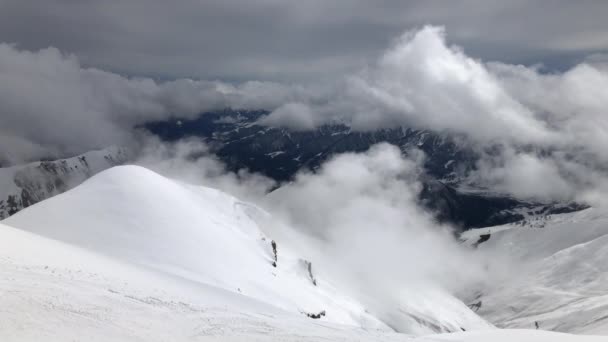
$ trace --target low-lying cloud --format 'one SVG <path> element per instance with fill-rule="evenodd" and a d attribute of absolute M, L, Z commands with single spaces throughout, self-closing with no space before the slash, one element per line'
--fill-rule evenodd
<path fill-rule="evenodd" d="M 411 280 L 425 278 L 441 278 L 443 285 L 449 287 L 451 278 L 466 275 L 454 266 L 463 260 L 449 260 L 439 252 L 429 254 L 427 248 L 442 250 L 456 258 L 459 250 L 453 238 L 451 227 L 439 225 L 431 214 L 418 206 L 418 195 L 422 187 L 418 179 L 423 170 L 421 165 L 425 157 L 421 151 L 411 151 L 407 157 L 403 156 L 399 148 L 390 144 L 382 143 L 371 147 L 368 151 L 360 153 L 346 153 L 336 156 L 325 163 L 315 172 L 300 172 L 291 183 L 285 185 L 266 196 L 263 201 L 265 207 L 297 230 L 306 232 L 320 241 L 329 249 L 321 253 L 335 253 L 325 260 L 339 259 L 352 264 L 347 268 L 356 270 L 370 282 L 377 278 L 373 273 L 391 274 L 390 270 L 400 270 L 393 273 L 394 278 L 405 277 Z M 401 279 L 402 286 L 406 279 Z"/>
<path fill-rule="evenodd" d="M 258 202 L 271 190 L 277 185 L 275 181 L 265 176 L 242 169 L 235 172 L 228 170 L 225 164 L 215 156 L 206 144 L 195 138 L 189 138 L 170 143 L 164 142 L 153 136 L 146 135 L 139 137 L 139 148 L 136 154 L 137 156 L 133 163 L 155 171 L 167 177 L 185 182 L 190 184 L 201 185 L 218 189 L 231 194 L 241 199 Z"/>
<path fill-rule="evenodd" d="M 400 126 L 424 129 L 466 137 L 482 157 L 475 172 L 469 175 L 472 182 L 519 196 L 553 200 L 584 200 L 601 198 L 596 192 L 601 189 L 608 160 L 608 117 L 604 114 L 608 104 L 608 72 L 601 54 L 589 57 L 588 61 L 561 73 L 543 73 L 540 69 L 494 62 L 489 63 L 470 57 L 460 47 L 448 45 L 444 28 L 428 26 L 402 34 L 375 63 L 361 67 L 361 71 L 321 83 L 289 84 L 253 81 L 237 84 L 214 81 L 182 79 L 161 82 L 148 78 L 127 77 L 98 69 L 82 67 L 76 57 L 63 54 L 54 47 L 34 52 L 20 50 L 13 45 L 0 44 L 0 118 L 0 163 L 11 164 L 42 158 L 64 156 L 114 144 L 129 145 L 133 143 L 133 128 L 141 123 L 173 117 L 192 118 L 205 111 L 224 108 L 265 109 L 271 113 L 259 120 L 258 124 L 285 127 L 296 130 L 311 130 L 321 125 L 339 122 L 361 131 Z"/>
<path fill-rule="evenodd" d="M 11 45 L 0 44 L 0 119 L 0 161 L 11 164 L 44 158 L 72 155 L 114 144 L 131 144 L 133 126 L 153 120 L 161 120 L 173 117 L 191 118 L 206 110 L 230 107 L 251 109 L 262 108 L 273 108 L 286 99 L 288 91 L 296 91 L 281 85 L 262 82 L 248 82 L 236 85 L 215 81 L 198 81 L 183 79 L 167 82 L 160 82 L 147 78 L 129 78 L 116 74 L 92 68 L 83 68 L 75 56 L 63 54 L 54 47 L 34 52 L 20 50 Z"/>
<path fill-rule="evenodd" d="M 325 277 L 340 283 L 341 288 L 347 289 L 378 315 L 400 331 L 413 331 L 406 319 L 394 317 L 400 306 L 405 305 L 403 310 L 415 310 L 404 304 L 402 295 L 409 291 L 416 292 L 424 300 L 432 302 L 438 298 L 430 294 L 435 289 L 453 294 L 479 284 L 488 274 L 483 267 L 483 261 L 476 258 L 472 251 L 458 244 L 451 227 L 439 225 L 432 216 L 418 205 L 418 195 L 421 189 L 419 178 L 425 156 L 420 151 L 412 151 L 405 158 L 398 147 L 383 142 L 362 153 L 347 153 L 336 156 L 325 163 L 314 173 L 301 171 L 292 183 L 284 185 L 264 198 L 262 204 L 275 216 L 304 236 L 289 239 L 301 248 L 300 253 L 312 259 L 314 265 Z"/>

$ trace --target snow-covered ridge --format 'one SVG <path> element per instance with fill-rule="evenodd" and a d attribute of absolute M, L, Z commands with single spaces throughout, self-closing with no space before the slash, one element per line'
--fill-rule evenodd
<path fill-rule="evenodd" d="M 73 189 L 25 209 L 0 223 L 0 297 L 0 335 L 1 339 L 25 341 L 61 341 L 71 339 L 94 341 L 138 340 L 153 341 L 180 340 L 283 341 L 445 341 L 601 341 L 601 338 L 560 335 L 533 331 L 505 332 L 492 329 L 453 297 L 428 291 L 409 293 L 403 303 L 404 314 L 424 322 L 412 331 L 423 332 L 426 324 L 455 324 L 468 332 L 417 338 L 395 333 L 356 299 L 348 296 L 314 273 L 316 265 L 310 265 L 304 258 L 292 254 L 283 243 L 265 235 L 260 217 L 268 218 L 268 213 L 217 190 L 179 183 L 137 166 L 120 166 L 101 172 Z"/>
<path fill-rule="evenodd" d="M 0 168 L 0 220 L 16 213 L 24 208 L 43 200 L 64 192 L 76 186 L 95 174 L 116 165 L 122 164 L 128 160 L 128 154 L 124 148 L 111 147 L 101 150 L 88 152 L 84 154 L 70 158 L 51 161 L 41 161 L 23 165 Z"/>
<path fill-rule="evenodd" d="M 414 295 L 404 297 L 402 303 L 395 303 L 394 312 L 376 316 L 355 298 L 351 298 L 324 279 L 315 276 L 314 269 L 320 265 L 310 265 L 304 257 L 293 255 L 281 241 L 275 241 L 264 234 L 262 224 L 267 221 L 268 214 L 254 206 L 214 189 L 180 183 L 138 166 L 118 166 L 97 174 L 79 186 L 65 193 L 41 202 L 6 219 L 3 223 L 63 242 L 134 265 L 252 298 L 295 314 L 314 317 L 324 321 L 355 326 L 367 329 L 396 330 L 419 334 L 456 331 L 491 327 L 459 301 L 448 293 L 439 289 L 424 288 Z"/>
<path fill-rule="evenodd" d="M 134 265 L 252 298 L 296 314 L 321 315 L 322 320 L 374 329 L 390 330 L 387 326 L 370 315 L 356 302 L 342 295 L 322 279 L 311 279 L 306 262 L 292 255 L 278 243 L 265 236 L 252 217 L 267 214 L 218 190 L 178 183 L 139 166 L 119 166 L 102 172 L 70 191 L 39 203 L 8 218 L 3 223 L 63 242 Z"/>

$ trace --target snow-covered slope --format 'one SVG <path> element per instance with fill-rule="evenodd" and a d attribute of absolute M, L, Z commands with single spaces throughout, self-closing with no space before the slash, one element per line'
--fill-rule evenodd
<path fill-rule="evenodd" d="M 542 217 L 529 220 L 525 223 L 473 230 L 462 234 L 467 243 L 473 244 L 479 241 L 481 235 L 489 236 L 488 240 L 478 244 L 479 251 L 486 259 L 496 261 L 488 263 L 489 267 L 501 267 L 505 260 L 512 260 L 514 266 L 510 269 L 511 279 L 502 280 L 486 289 L 474 303 L 480 304 L 477 313 L 501 327 L 524 328 L 533 328 L 536 321 L 542 329 L 566 332 L 608 334 L 608 249 L 608 213 L 597 209 L 588 209 L 580 212 Z"/>
<path fill-rule="evenodd" d="M 214 189 L 180 184 L 141 167 L 133 166 L 121 166 L 102 172 L 75 189 L 40 203 L 5 220 L 6 224 L 78 246 L 129 263 L 250 297 L 294 313 L 311 314 L 325 313 L 321 320 L 370 328 L 389 330 L 385 325 L 366 313 L 363 307 L 340 294 L 322 279 L 318 279 L 315 285 L 309 275 L 306 262 L 291 255 L 276 242 L 276 259 L 272 240 L 264 236 L 254 220 L 254 215 L 267 215 L 261 210 Z"/>
<path fill-rule="evenodd" d="M 276 242 L 276 260 L 272 240 L 265 236 L 258 222 L 267 222 L 267 213 L 216 190 L 177 183 L 140 167 L 124 166 L 104 171 L 72 190 L 32 206 L 3 221 L 0 227 L 0 339 L 12 341 L 57 341 L 74 340 L 101 341 L 124 340 L 134 341 L 211 340 L 253 341 L 261 340 L 304 341 L 432 341 L 453 340 L 457 341 L 504 340 L 517 336 L 517 340 L 566 341 L 601 341 L 601 339 L 547 334 L 533 331 L 501 332 L 491 330 L 416 338 L 391 332 L 385 324 L 367 312 L 358 300 L 347 297 L 323 279 L 312 279 L 306 262 L 290 253 L 280 241 Z M 425 314 L 438 321 L 458 320 L 454 312 L 445 311 L 444 296 L 431 297 L 412 292 L 409 304 L 418 309 L 427 307 Z M 322 312 L 326 313 L 317 320 L 306 316 Z M 484 327 L 483 320 L 478 326 L 466 326 L 467 330 Z"/>
<path fill-rule="evenodd" d="M 605 341 L 605 337 L 573 335 L 536 330 L 516 329 L 508 330 L 497 330 L 479 331 L 431 336 L 415 341 L 419 342 L 442 341 L 465 342 L 596 342 Z"/>
<path fill-rule="evenodd" d="M 138 166 L 119 166 L 98 174 L 77 188 L 38 204 L 7 219 L 4 223 L 131 263 L 254 298 L 294 313 L 321 315 L 320 320 L 369 328 L 388 330 L 394 329 L 419 334 L 491 327 L 461 302 L 446 292 L 430 288 L 421 289 L 416 296 L 407 295 L 401 303 L 396 303 L 394 311 L 379 314 L 382 322 L 369 313 L 359 301 L 351 299 L 314 274 L 315 265 L 310 265 L 305 259 L 292 255 L 282 243 L 266 237 L 260 224 L 269 220 L 268 214 L 252 205 L 238 200 L 217 190 L 179 183 Z"/>
<path fill-rule="evenodd" d="M 169 341 L 206 340 L 213 337 L 223 340 L 250 341 L 272 339 L 286 340 L 290 336 L 300 341 L 315 341 L 321 336 L 335 341 L 360 340 L 405 340 L 404 336 L 372 329 L 368 331 L 357 328 L 314 321 L 297 313 L 289 312 L 231 291 L 136 266 L 64 243 L 0 224 L 0 328 L 0 340 L 5 341 Z"/>
<path fill-rule="evenodd" d="M 93 151 L 71 158 L 52 161 L 46 161 L 36 162 L 24 165 L 0 168 L 0 220 L 9 216 L 33 204 L 66 191 L 76 186 L 98 172 L 123 163 L 129 158 L 124 148 L 111 147 L 103 150 Z"/>
<path fill-rule="evenodd" d="M 0 340 L 5 341 L 181 341 L 281 341 L 289 342 L 318 341 L 398 341 L 421 342 L 445 341 L 480 342 L 492 341 L 549 342 L 598 342 L 606 340 L 602 337 L 568 335 L 529 330 L 489 330 L 414 338 L 404 335 L 315 321 L 228 291 L 131 265 L 64 243 L 0 224 Z"/>

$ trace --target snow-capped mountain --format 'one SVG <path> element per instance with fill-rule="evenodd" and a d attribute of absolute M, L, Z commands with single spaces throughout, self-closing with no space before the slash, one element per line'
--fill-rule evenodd
<path fill-rule="evenodd" d="M 332 286 L 330 281 L 316 277 L 314 269 L 323 265 L 311 265 L 305 258 L 293 255 L 282 243 L 265 235 L 259 223 L 269 219 L 268 214 L 252 205 L 238 200 L 217 190 L 178 183 L 138 166 L 120 166 L 100 173 L 76 188 L 24 210 L 3 221 L 5 224 L 86 249 L 90 251 L 195 283 L 200 283 L 254 299 L 292 313 L 312 316 L 324 321 L 370 329 L 425 334 L 436 332 L 449 332 L 492 327 L 457 299 L 438 288 L 420 289 L 415 297 L 405 298 L 403 305 L 395 305 L 395 312 L 382 312 L 377 318 L 356 299 L 350 298 Z"/>
<path fill-rule="evenodd" d="M 113 166 L 122 164 L 129 158 L 126 149 L 115 147 L 111 147 L 106 149 L 90 152 L 70 158 L 51 161 L 41 161 L 23 165 L 0 168 L 0 220 L 9 216 L 33 204 L 71 189 L 97 173 Z"/>
<path fill-rule="evenodd" d="M 477 246 L 480 256 L 489 260 L 488 267 L 499 267 L 504 259 L 513 260 L 508 279 L 502 279 L 481 290 L 471 304 L 478 314 L 500 327 L 515 328 L 533 328 L 536 321 L 542 329 L 566 332 L 594 334 L 608 334 L 608 266 L 605 261 L 608 256 L 608 214 L 604 210 L 591 208 L 579 212 L 536 217 L 514 224 L 471 230 L 463 233 L 462 237 L 466 244 Z"/>

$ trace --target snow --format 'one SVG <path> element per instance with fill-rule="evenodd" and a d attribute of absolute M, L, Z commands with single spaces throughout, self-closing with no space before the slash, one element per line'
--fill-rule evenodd
<path fill-rule="evenodd" d="M 285 151 L 274 151 L 276 152 L 271 152 L 264 155 L 266 155 L 273 159 L 278 156 L 285 153 Z"/>
<path fill-rule="evenodd" d="M 608 214 L 601 210 L 591 208 L 580 212 L 550 216 L 542 219 L 543 224 L 539 226 L 534 220 L 522 226 L 510 225 L 480 229 L 464 234 L 467 244 L 477 240 L 479 234 L 491 233 L 490 239 L 478 245 L 479 253 L 489 260 L 489 268 L 499 268 L 502 261 L 506 259 L 513 260 L 513 268 L 509 272 L 512 276 L 482 290 L 483 294 L 480 298 L 482 304 L 478 314 L 501 327 L 516 328 L 532 328 L 537 321 L 542 329 L 565 332 L 595 334 L 608 334 L 608 239 Z"/>
<path fill-rule="evenodd" d="M 470 342 L 558 342 L 595 342 L 604 341 L 606 337 L 573 335 L 537 330 L 511 329 L 509 330 L 479 331 L 458 333 L 433 336 L 431 339 L 435 341 Z"/>
<path fill-rule="evenodd" d="M 314 321 L 228 291 L 141 268 L 70 245 L 0 224 L 0 267 L 3 276 L 0 280 L 0 335 L 3 341 L 197 341 L 404 341 L 430 342 L 435 341 L 510 341 L 597 342 L 604 341 L 604 337 L 589 337 L 559 334 L 530 330 L 468 332 L 415 338 L 405 335 Z"/>
<path fill-rule="evenodd" d="M 311 280 L 303 258 L 292 254 L 281 241 L 277 241 L 277 267 L 270 237 L 266 236 L 260 222 L 267 222 L 269 215 L 260 209 L 217 190 L 184 184 L 168 179 L 141 167 L 121 166 L 101 172 L 74 189 L 25 209 L 0 223 L 0 338 L 9 341 L 174 341 L 198 340 L 211 341 L 446 341 L 604 341 L 605 337 L 585 337 L 536 331 L 511 331 L 489 330 L 419 337 L 395 333 L 384 322 L 395 324 L 407 316 L 458 325 L 464 317 L 474 316 L 461 302 L 441 291 L 432 297 L 433 290 L 405 293 L 402 304 L 407 310 L 406 315 L 375 318 L 358 299 L 346 296 L 326 279 L 316 277 L 316 287 Z M 585 257 L 596 263 L 608 254 L 591 255 L 605 243 L 597 239 L 588 251 L 580 248 L 560 255 L 566 260 Z M 558 257 L 555 266 L 545 277 L 546 281 L 569 266 Z M 317 320 L 306 317 L 305 313 L 318 313 L 325 310 L 326 315 Z M 590 267 L 576 276 L 596 275 L 596 269 Z M 590 301 L 584 303 L 589 311 L 595 305 Z M 597 313 L 604 308 L 599 301 Z"/>

